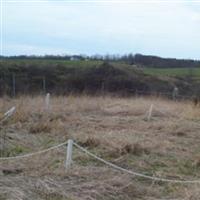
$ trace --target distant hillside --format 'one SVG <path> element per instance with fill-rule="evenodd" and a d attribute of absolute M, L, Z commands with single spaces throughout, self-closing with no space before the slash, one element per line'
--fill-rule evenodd
<path fill-rule="evenodd" d="M 119 62 L 133 65 L 137 65 L 141 67 L 156 68 L 200 68 L 200 61 L 198 60 L 186 59 L 166 58 L 150 55 L 135 54 L 119 55 L 111 55 L 107 54 L 109 55 L 95 55 L 91 56 L 81 55 L 74 55 L 56 56 L 52 55 L 40 56 L 22 56 L 0 57 L 1 58 L 5 60 L 14 61 L 21 61 L 25 60 L 34 61 L 42 61 L 49 60 L 61 62 L 64 61 L 100 61 Z"/>
<path fill-rule="evenodd" d="M 163 58 L 155 56 L 147 56 L 139 54 L 135 54 L 137 55 L 133 56 L 132 63 L 133 64 L 141 65 L 145 67 L 165 68 L 192 68 L 199 67 L 200 69 L 200 61 L 190 60 L 179 59 L 171 58 Z"/>
<path fill-rule="evenodd" d="M 142 69 L 135 65 L 131 65 L 118 61 L 107 62 L 99 60 L 82 60 L 70 61 L 50 59 L 44 58 L 46 59 L 28 59 L 24 58 L 16 59 L 10 59 L 6 58 L 0 64 L 0 95 L 36 94 L 50 92 L 56 94 L 63 95 L 71 93 L 75 93 L 80 94 L 80 93 L 97 95 L 107 93 L 121 95 L 134 95 L 139 92 L 150 93 L 168 93 L 170 97 L 174 87 L 178 87 L 181 95 L 195 95 L 199 93 L 200 87 L 199 88 L 200 83 L 199 78 L 194 79 L 187 76 L 175 77 L 177 76 L 161 76 L 153 71 L 150 73 Z"/>

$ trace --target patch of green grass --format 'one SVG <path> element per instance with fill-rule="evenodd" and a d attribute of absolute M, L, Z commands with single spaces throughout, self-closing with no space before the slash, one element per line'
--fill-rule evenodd
<path fill-rule="evenodd" d="M 20 65 L 29 64 L 33 65 L 38 64 L 39 66 L 48 65 L 48 64 L 53 65 L 61 64 L 66 67 L 89 67 L 99 65 L 103 63 L 103 61 L 92 61 L 94 60 L 87 61 L 85 60 L 81 61 L 77 61 L 61 60 L 41 59 L 43 60 L 39 59 L 10 59 L 12 60 L 7 59 L 3 62 L 5 62 L 5 64 L 13 64 Z"/>
<path fill-rule="evenodd" d="M 50 167 L 49 168 L 53 169 L 57 169 L 60 165 L 62 161 L 58 159 L 54 160 L 53 160 Z"/>
<path fill-rule="evenodd" d="M 26 148 L 22 146 L 18 145 L 10 149 L 5 151 L 4 154 L 5 156 L 6 154 L 6 157 L 12 156 L 16 156 L 23 153 L 28 152 Z"/>
<path fill-rule="evenodd" d="M 191 68 L 193 69 L 189 68 L 162 68 L 164 69 L 158 68 L 144 68 L 143 71 L 145 74 L 152 75 L 163 76 L 180 77 L 184 77 L 188 76 L 195 77 L 200 77 L 200 68 Z"/>
<path fill-rule="evenodd" d="M 74 156 L 74 157 L 76 161 L 76 164 L 83 166 L 104 166 L 104 164 L 102 162 L 98 161 L 94 158 L 91 157 L 84 154 L 80 155 L 76 156 L 78 157 Z M 92 153 L 101 157 L 101 153 L 96 149 L 95 150 L 93 149 L 88 150 Z M 74 155 L 76 155 L 76 151 L 74 151 Z"/>
<path fill-rule="evenodd" d="M 176 192 L 180 189 L 179 187 L 181 186 L 177 184 L 166 184 L 164 188 L 163 186 L 163 194 L 166 195 L 172 194 Z"/>
<path fill-rule="evenodd" d="M 55 145 L 55 140 L 51 138 L 47 138 L 46 140 L 42 141 L 41 147 L 42 145 L 44 149 L 47 148 L 51 147 L 51 146 Z"/>
<path fill-rule="evenodd" d="M 182 174 L 191 176 L 195 176 L 199 174 L 200 170 L 200 168 L 196 166 L 195 166 L 193 162 L 189 160 L 185 160 L 187 161 L 180 162 L 179 166 L 178 167 L 179 172 Z"/>
<path fill-rule="evenodd" d="M 0 194 L 0 200 L 6 200 L 7 199 L 6 194 Z"/>

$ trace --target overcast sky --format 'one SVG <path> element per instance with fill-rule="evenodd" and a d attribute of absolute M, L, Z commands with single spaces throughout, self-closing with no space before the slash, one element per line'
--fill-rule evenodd
<path fill-rule="evenodd" d="M 45 2 L 38 2 L 30 3 L 30 0 L 19 2 L 10 2 L 8 0 L 3 2 L 3 55 L 36 54 L 36 55 L 53 54 L 104 54 L 108 53 L 112 54 L 139 53 L 155 55 L 166 57 L 189 58 L 200 59 L 200 2 L 182 1 L 175 1 L 171 0 L 167 1 L 163 0 L 149 3 L 144 1 L 124 2 L 107 3 L 97 2 L 75 2 L 50 0 Z"/>

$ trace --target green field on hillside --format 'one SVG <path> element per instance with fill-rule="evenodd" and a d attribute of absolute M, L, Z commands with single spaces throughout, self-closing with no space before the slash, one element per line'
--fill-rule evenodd
<path fill-rule="evenodd" d="M 23 65 L 21 66 L 28 65 L 36 65 L 40 66 L 47 65 L 60 65 L 58 64 L 68 67 L 89 67 L 98 65 L 103 63 L 103 61 L 89 60 L 83 60 L 75 61 L 65 60 L 47 59 L 3 59 L 2 62 L 5 65 L 3 66 L 16 65 Z"/>
<path fill-rule="evenodd" d="M 70 68 L 72 67 L 77 68 L 82 68 L 82 69 L 90 67 L 102 65 L 103 61 L 91 60 L 86 60 L 74 61 L 64 60 L 44 59 L 6 59 L 2 61 L 3 65 L 4 63 L 3 68 L 7 66 L 13 66 L 13 67 L 10 68 L 15 68 L 14 66 L 28 66 L 32 65 L 40 67 L 44 66 L 48 66 L 62 65 L 63 67 Z M 144 74 L 156 76 L 161 76 L 180 77 L 192 76 L 195 77 L 200 77 L 200 68 L 146 68 L 148 67 L 144 68 L 143 69 Z M 124 71 L 129 71 L 130 73 L 134 73 L 137 68 L 134 64 L 134 66 L 119 62 L 111 62 L 112 65 L 119 69 L 126 70 Z"/>
<path fill-rule="evenodd" d="M 182 77 L 190 76 L 195 77 L 200 77 L 200 68 L 191 68 L 193 69 L 189 68 L 162 68 L 164 69 L 156 68 L 144 68 L 143 71 L 146 74 L 150 75 L 165 76 Z"/>
<path fill-rule="evenodd" d="M 178 85 L 183 94 L 195 93 L 199 91 L 200 77 L 200 68 L 141 68 L 136 65 L 132 65 L 116 61 L 108 62 L 96 60 L 83 60 L 71 61 L 63 59 L 43 59 L 37 58 L 35 59 L 4 59 L 0 64 L 0 95 L 15 95 L 15 93 L 20 94 L 40 93 L 46 91 L 60 95 L 74 93 L 78 94 L 79 93 L 96 94 L 103 91 L 110 93 L 114 93 L 124 95 L 130 95 L 132 92 L 137 90 L 146 91 L 165 92 L 172 91 L 174 85 Z M 13 84 L 17 87 L 13 91 Z"/>

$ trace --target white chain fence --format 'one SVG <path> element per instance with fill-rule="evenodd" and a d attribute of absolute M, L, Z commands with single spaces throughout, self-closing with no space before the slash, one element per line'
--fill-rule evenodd
<path fill-rule="evenodd" d="M 46 153 L 55 149 L 57 149 L 67 144 L 68 142 L 69 141 L 62 143 L 46 149 L 31 153 L 30 153 L 23 155 L 16 156 L 6 157 L 0 157 L 0 161 L 7 160 L 21 159 L 30 157 L 45 153 Z"/>
<path fill-rule="evenodd" d="M 128 174 L 129 174 L 140 177 L 148 179 L 155 181 L 167 182 L 172 183 L 189 184 L 200 183 L 200 180 L 177 180 L 169 179 L 158 177 L 151 176 L 136 172 L 129 170 L 126 169 L 116 165 L 99 157 L 94 154 L 90 152 L 86 149 L 82 147 L 76 143 L 74 142 L 73 144 L 79 149 L 88 155 L 101 162 L 117 170 L 119 170 Z"/>
<path fill-rule="evenodd" d="M 140 173 L 123 168 L 101 158 L 94 154 L 90 152 L 86 149 L 82 147 L 78 144 L 77 143 L 72 141 L 73 140 L 69 140 L 67 141 L 59 144 L 49 148 L 35 152 L 17 156 L 5 157 L 0 157 L 0 161 L 11 160 L 16 160 L 30 157 L 49 152 L 50 151 L 57 149 L 63 146 L 68 144 L 66 160 L 65 167 L 67 168 L 71 167 L 72 159 L 72 147 L 73 145 L 83 152 L 95 159 L 99 161 L 116 170 L 118 170 L 131 175 L 143 178 L 148 179 L 155 181 L 167 182 L 171 183 L 190 184 L 200 183 L 200 180 L 184 180 L 170 179 L 152 176 Z M 1 124 L 14 114 L 15 110 L 15 107 L 13 107 L 5 113 L 3 118 L 0 122 Z M 152 104 L 149 111 L 148 112 L 148 119 L 150 120 L 152 113 L 153 108 L 153 104 Z M 156 110 L 164 114 L 163 110 L 162 112 L 158 109 L 156 109 Z"/>
<path fill-rule="evenodd" d="M 170 183 L 189 184 L 195 184 L 200 183 L 200 180 L 184 180 L 170 179 L 159 177 L 157 177 L 144 174 L 146 173 L 141 173 L 129 170 L 121 167 L 103 159 L 96 155 L 92 153 L 78 144 L 72 140 L 69 140 L 65 142 L 54 146 L 47 149 L 31 153 L 28 154 L 11 157 L 2 157 L 1 156 L 0 161 L 7 160 L 21 159 L 37 155 L 45 153 L 52 150 L 57 149 L 63 146 L 68 144 L 67 151 L 66 161 L 65 166 L 67 168 L 71 167 L 72 161 L 72 149 L 73 145 L 77 148 L 91 157 L 99 161 L 112 168 L 116 170 L 118 170 L 131 175 L 147 179 L 154 181 L 166 182 Z"/>

